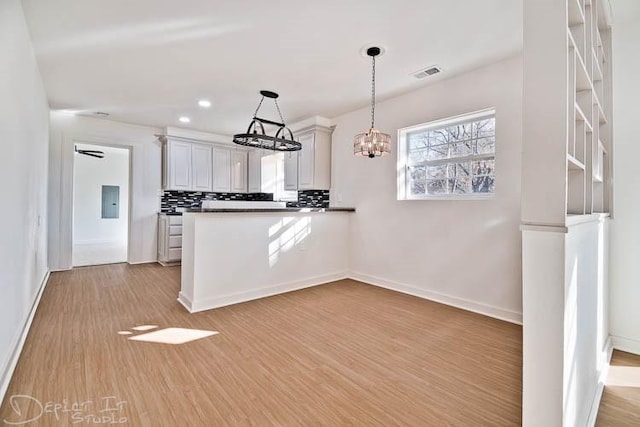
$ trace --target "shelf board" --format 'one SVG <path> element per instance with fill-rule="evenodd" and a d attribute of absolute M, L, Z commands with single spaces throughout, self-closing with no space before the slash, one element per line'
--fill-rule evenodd
<path fill-rule="evenodd" d="M 569 154 L 567 154 L 567 162 L 568 168 L 569 170 L 578 171 L 584 171 L 585 169 L 585 165 L 581 162 L 576 159 L 576 158 Z"/>
<path fill-rule="evenodd" d="M 605 156 L 606 154 L 607 156 L 608 152 L 605 146 L 600 139 L 598 142 L 599 147 L 603 152 Z"/>
<path fill-rule="evenodd" d="M 606 124 L 607 122 L 607 118 L 605 114 L 604 110 L 596 94 L 596 96 L 594 96 L 594 104 L 597 105 L 598 112 L 599 118 L 599 123 L 602 124 Z"/>
<path fill-rule="evenodd" d="M 585 15 L 579 0 L 568 0 L 568 25 L 572 26 L 584 24 L 585 20 Z"/>
<path fill-rule="evenodd" d="M 575 106 L 576 116 L 576 121 L 583 121 L 591 133 L 592 131 L 593 133 L 593 129 L 589 121 L 587 120 L 586 116 L 583 111 L 580 107 L 578 103 L 576 102 L 574 106 Z"/>
<path fill-rule="evenodd" d="M 603 79 L 603 75 L 602 68 L 598 59 L 598 57 L 596 52 L 592 47 L 592 54 L 595 59 L 593 62 L 594 64 L 594 74 L 593 81 L 602 81 Z"/>

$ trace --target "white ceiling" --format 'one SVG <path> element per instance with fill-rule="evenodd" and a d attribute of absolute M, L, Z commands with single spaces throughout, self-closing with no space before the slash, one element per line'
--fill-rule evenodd
<path fill-rule="evenodd" d="M 359 53 L 364 46 L 379 43 L 388 50 L 377 62 L 378 99 L 389 97 L 515 54 L 522 48 L 522 0 L 235 0 L 22 0 L 51 108 L 110 113 L 110 119 L 154 126 L 186 126 L 177 122 L 180 115 L 191 116 L 190 128 L 231 135 L 245 129 L 258 101 L 260 88 L 280 92 L 280 105 L 288 122 L 314 115 L 332 117 L 367 105 L 370 94 L 370 60 Z M 434 63 L 445 69 L 440 77 L 416 80 L 411 73 Z M 209 98 L 213 105 L 209 110 L 201 110 L 196 104 L 199 98 Z M 273 117 L 275 110 L 269 105 L 260 116 Z"/>

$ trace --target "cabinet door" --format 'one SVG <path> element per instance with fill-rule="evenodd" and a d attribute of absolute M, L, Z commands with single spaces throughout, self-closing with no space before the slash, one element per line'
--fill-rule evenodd
<path fill-rule="evenodd" d="M 192 182 L 192 160 L 192 148 L 190 143 L 179 142 L 175 141 L 168 141 L 168 164 L 169 172 L 168 189 L 173 190 L 190 190 Z"/>
<path fill-rule="evenodd" d="M 262 191 L 261 179 L 262 167 L 261 163 L 262 155 L 261 151 L 257 150 L 253 150 L 248 153 L 248 193 L 255 193 Z"/>
<path fill-rule="evenodd" d="M 247 193 L 247 153 L 243 151 L 233 151 L 231 154 L 231 188 L 233 192 L 243 193 Z"/>
<path fill-rule="evenodd" d="M 299 136 L 299 141 L 302 145 L 302 149 L 298 153 L 298 189 L 302 190 L 314 188 L 314 162 L 315 142 L 314 133 L 307 134 Z"/>
<path fill-rule="evenodd" d="M 231 192 L 231 152 L 229 149 L 217 148 L 213 148 L 213 192 Z"/>
<path fill-rule="evenodd" d="M 193 144 L 192 149 L 192 189 L 195 191 L 201 191 L 208 192 L 212 191 L 212 152 L 213 150 L 211 146 L 198 144 Z"/>
<path fill-rule="evenodd" d="M 299 156 L 299 151 L 292 152 L 284 152 L 284 191 L 294 191 L 298 189 L 298 178 Z"/>

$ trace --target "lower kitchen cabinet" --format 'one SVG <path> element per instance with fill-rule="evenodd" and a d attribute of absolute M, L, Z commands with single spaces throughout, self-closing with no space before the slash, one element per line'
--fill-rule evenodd
<path fill-rule="evenodd" d="M 175 265 L 181 261 L 182 249 L 182 216 L 176 215 L 159 214 L 158 229 L 158 262 L 163 265 Z"/>

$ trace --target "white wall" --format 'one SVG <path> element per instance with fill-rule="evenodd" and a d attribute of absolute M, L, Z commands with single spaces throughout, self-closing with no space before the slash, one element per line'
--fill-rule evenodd
<path fill-rule="evenodd" d="M 640 353 L 640 264 L 638 260 L 640 256 L 640 175 L 638 171 L 638 159 L 640 159 L 640 133 L 638 133 L 638 116 L 640 116 L 640 82 L 638 78 L 640 74 L 640 3 L 636 0 L 613 0 L 613 76 L 614 92 L 613 96 L 614 136 L 614 199 L 611 244 L 610 323 L 615 345 L 628 351 Z"/>
<path fill-rule="evenodd" d="M 352 149 L 352 137 L 368 127 L 370 110 L 366 108 L 334 118 L 336 126 L 332 141 L 332 205 L 357 206 L 357 212 L 351 222 L 351 269 L 359 279 L 514 321 L 521 321 L 522 303 L 521 276 L 520 195 L 522 131 L 522 58 L 515 57 L 377 104 L 375 126 L 393 136 L 393 152 L 390 156 L 375 159 L 355 158 Z M 490 200 L 456 201 L 396 201 L 396 131 L 400 128 L 495 106 L 497 131 L 496 176 L 496 197 Z M 384 79 L 384 68 L 382 62 L 379 67 L 379 78 Z"/>
<path fill-rule="evenodd" d="M 0 95 L 0 182 L 4 183 L 2 191 L 4 205 L 0 212 L 0 222 L 3 226 L 0 250 L 0 401 L 5 391 L 12 368 L 12 358 L 21 334 L 47 271 L 46 221 L 47 207 L 48 104 L 35 58 L 20 1 L 16 0 L 2 0 L 0 4 Z"/>
<path fill-rule="evenodd" d="M 161 129 L 127 124 L 105 120 L 73 115 L 61 112 L 51 112 L 51 121 L 49 164 L 49 265 L 52 270 L 69 269 L 72 264 L 72 229 L 73 223 L 72 212 L 74 144 L 78 143 L 111 145 L 131 148 L 131 204 L 129 258 L 130 263 L 152 262 L 157 259 L 157 213 L 159 209 L 159 193 L 161 186 L 161 145 L 153 135 L 161 133 Z"/>
<path fill-rule="evenodd" d="M 105 154 L 102 159 L 84 155 L 76 154 L 74 160 L 74 203 L 73 214 L 74 218 L 73 231 L 73 244 L 81 244 L 110 242 L 117 243 L 126 243 L 128 230 L 129 180 L 129 150 L 100 146 L 77 144 L 78 149 L 89 150 L 100 150 Z M 102 185 L 111 185 L 119 187 L 119 213 L 118 218 L 102 219 Z"/>

